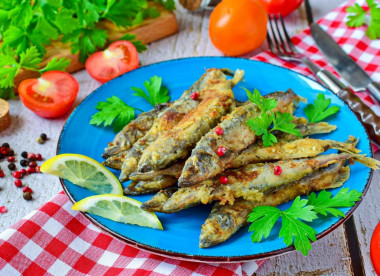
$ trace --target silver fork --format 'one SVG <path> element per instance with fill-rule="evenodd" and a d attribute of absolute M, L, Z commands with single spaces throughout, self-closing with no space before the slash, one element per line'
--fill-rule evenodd
<path fill-rule="evenodd" d="M 290 38 L 286 29 L 284 21 L 281 15 L 268 15 L 269 26 L 267 36 L 267 42 L 271 52 L 279 57 L 284 60 L 297 63 L 302 63 L 306 65 L 313 73 L 320 82 L 324 85 L 330 89 L 335 93 L 343 89 L 347 89 L 345 85 L 340 82 L 332 73 L 326 70 L 319 67 L 314 63 L 305 55 L 297 50 Z"/>

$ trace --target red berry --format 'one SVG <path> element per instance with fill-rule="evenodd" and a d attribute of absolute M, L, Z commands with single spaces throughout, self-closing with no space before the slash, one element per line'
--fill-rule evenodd
<path fill-rule="evenodd" d="M 35 168 L 34 167 L 30 167 L 26 170 L 28 174 L 36 173 L 35 172 Z"/>
<path fill-rule="evenodd" d="M 274 169 L 274 174 L 277 175 L 281 175 L 282 171 L 282 168 L 280 166 L 276 166 Z"/>
<path fill-rule="evenodd" d="M 35 172 L 38 173 L 40 173 L 40 166 L 36 166 L 35 168 Z"/>
<path fill-rule="evenodd" d="M 227 184 L 228 182 L 228 177 L 226 176 L 220 176 L 219 180 L 221 184 Z"/>
<path fill-rule="evenodd" d="M 4 147 L 4 146 L 0 148 L 0 153 L 4 155 L 7 155 L 8 154 L 10 149 L 8 148 L 10 147 Z"/>
<path fill-rule="evenodd" d="M 40 155 L 39 153 L 34 156 L 36 156 L 36 160 L 39 161 L 43 160 L 42 159 L 41 153 Z"/>
<path fill-rule="evenodd" d="M 197 100 L 199 96 L 200 95 L 196 92 L 193 92 L 195 93 L 192 93 L 190 97 L 192 98 L 190 99 Z"/>
<path fill-rule="evenodd" d="M 24 192 L 34 193 L 33 192 L 33 191 L 29 186 L 25 186 L 22 190 Z"/>
<path fill-rule="evenodd" d="M 226 147 L 219 147 L 217 151 L 218 156 L 222 156 L 226 153 L 227 149 Z"/>
<path fill-rule="evenodd" d="M 36 167 L 37 165 L 35 161 L 31 161 L 28 163 L 29 167 Z"/>
<path fill-rule="evenodd" d="M 28 159 L 35 160 L 36 160 L 36 155 L 32 152 L 28 154 Z"/>
<path fill-rule="evenodd" d="M 18 179 L 17 181 L 16 179 L 14 183 L 16 187 L 22 187 L 22 181 Z"/>
<path fill-rule="evenodd" d="M 13 156 L 8 156 L 7 159 L 8 162 L 14 162 L 15 161 L 15 157 Z"/>
<path fill-rule="evenodd" d="M 14 178 L 19 179 L 23 176 L 22 175 L 20 171 L 14 171 L 12 175 L 13 175 Z"/>
<path fill-rule="evenodd" d="M 20 169 L 20 173 L 23 175 L 24 175 L 28 172 L 24 169 Z"/>
<path fill-rule="evenodd" d="M 0 171 L 0 178 L 3 178 L 5 176 L 3 171 L 1 169 Z"/>
<path fill-rule="evenodd" d="M 222 136 L 224 133 L 223 129 L 219 126 L 218 125 L 215 129 L 215 133 L 220 136 Z"/>
<path fill-rule="evenodd" d="M 7 212 L 7 208 L 4 206 L 0 206 L 0 213 L 6 213 Z"/>

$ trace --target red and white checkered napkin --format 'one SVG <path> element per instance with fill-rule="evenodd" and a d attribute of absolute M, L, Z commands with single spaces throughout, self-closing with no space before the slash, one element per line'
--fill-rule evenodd
<path fill-rule="evenodd" d="M 68 199 L 66 195 L 61 192 L 55 197 L 5 231 L 0 234 L 0 275 L 66 275 L 195 275 L 252 275 L 261 263 L 251 262 L 246 263 L 208 264 L 177 260 L 156 255 L 132 247 L 102 232 L 88 221 L 81 213 L 71 210 L 72 204 Z"/>
<path fill-rule="evenodd" d="M 346 8 L 356 3 L 366 6 L 365 0 L 350 0 L 345 3 L 328 14 L 317 23 L 330 35 L 331 35 L 338 44 L 371 76 L 374 81 L 380 82 L 380 39 L 370 40 L 365 34 L 366 27 L 352 28 L 347 27 L 346 23 L 347 19 L 347 15 Z M 299 50 L 321 67 L 339 76 L 330 65 L 316 46 L 309 29 L 306 29 L 291 39 Z M 270 52 L 265 52 L 251 58 L 286 67 L 305 75 L 313 77 L 311 72 L 305 65 L 283 61 Z M 368 93 L 364 91 L 356 94 L 380 116 L 380 106 L 374 104 L 375 102 Z"/>

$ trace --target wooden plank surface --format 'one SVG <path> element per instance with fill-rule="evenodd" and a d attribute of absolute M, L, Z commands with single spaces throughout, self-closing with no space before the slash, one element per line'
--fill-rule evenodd
<path fill-rule="evenodd" d="M 347 240 L 343 227 L 338 227 L 335 231 L 313 244 L 313 249 L 308 257 L 303 257 L 300 253 L 291 252 L 270 259 L 257 271 L 256 275 L 352 275 L 351 259 L 348 251 Z M 208 37 L 208 20 L 210 12 L 206 11 L 190 14 L 180 8 L 175 12 L 178 20 L 179 30 L 177 34 L 152 43 L 148 45 L 148 51 L 144 52 L 140 57 L 142 64 L 147 64 L 170 59 L 193 56 L 218 56 L 223 55 L 214 48 Z M 18 152 L 22 150 L 40 152 L 46 158 L 54 156 L 59 135 L 67 116 L 53 120 L 42 119 L 22 106 L 20 101 L 12 100 L 10 112 L 12 123 L 8 129 L 0 133 L 0 142 L 9 142 Z M 35 191 L 34 200 L 29 202 L 24 201 L 21 194 L 14 185 L 11 176 L 0 180 L 0 187 L 5 187 L 0 193 L 0 205 L 7 205 L 9 212 L 0 216 L 0 232 L 4 230 L 53 196 L 62 189 L 56 177 L 44 175 L 34 174 L 25 179 L 25 183 L 29 184 Z M 380 172 L 375 172 L 370 188 L 362 203 L 354 213 L 355 228 L 357 230 L 365 275 L 374 275 L 369 256 L 369 244 L 371 235 L 375 226 L 379 220 L 380 200 Z M 80 83 L 80 90 L 75 105 L 101 84 L 91 79 L 85 70 L 73 74 Z M 311 0 L 314 15 L 316 19 L 324 15 L 330 10 L 344 2 L 344 0 Z M 286 18 L 286 23 L 293 35 L 307 26 L 304 12 L 300 10 Z M 42 131 L 48 134 L 49 140 L 43 145 L 36 144 L 35 140 Z M 267 48 L 265 43 L 255 53 Z M 0 163 L 0 167 L 4 167 L 5 163 Z M 380 153 L 375 157 L 380 159 Z"/>

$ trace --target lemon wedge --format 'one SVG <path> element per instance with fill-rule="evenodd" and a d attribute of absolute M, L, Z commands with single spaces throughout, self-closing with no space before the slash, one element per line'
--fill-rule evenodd
<path fill-rule="evenodd" d="M 123 189 L 118 179 L 111 172 L 98 162 L 95 160 L 86 156 L 78 154 L 60 154 L 50 159 L 43 163 L 40 169 L 43 173 L 55 175 L 68 180 L 74 184 L 88 189 L 97 194 L 110 194 L 123 195 Z"/>
<path fill-rule="evenodd" d="M 133 224 L 156 229 L 163 230 L 162 224 L 154 213 L 139 209 L 142 203 L 131 198 L 119 195 L 106 194 L 102 195 L 90 196 L 74 204 L 72 209 L 93 214 L 115 221 L 128 224 Z"/>

